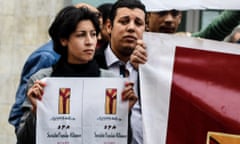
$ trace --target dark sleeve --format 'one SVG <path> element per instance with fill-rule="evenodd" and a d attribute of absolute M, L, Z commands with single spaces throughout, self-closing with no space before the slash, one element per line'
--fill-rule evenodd
<path fill-rule="evenodd" d="M 34 114 L 30 111 L 26 112 L 25 111 L 24 115 L 21 120 L 25 121 L 24 125 L 20 126 L 16 134 L 17 136 L 17 144 L 35 144 L 36 142 L 36 118 Z"/>
<path fill-rule="evenodd" d="M 32 105 L 29 99 L 27 98 L 26 98 L 22 106 L 23 115 L 19 118 L 20 120 L 18 129 L 16 131 L 17 141 L 18 143 L 16 144 L 35 144 L 36 136 L 36 113 L 35 115 L 32 111 Z M 52 71 L 52 68 L 45 68 L 47 69 L 42 69 L 30 77 L 26 87 L 28 90 L 33 85 L 35 80 L 44 78 L 50 76 Z M 26 95 L 24 96 L 28 97 Z"/>
<path fill-rule="evenodd" d="M 240 11 L 232 10 L 225 10 L 217 17 L 204 29 L 199 32 L 193 33 L 192 36 L 195 37 L 199 37 L 209 39 L 222 41 L 227 35 L 231 33 L 234 28 L 235 27 L 239 24 L 240 20 Z"/>
<path fill-rule="evenodd" d="M 54 63 L 55 64 L 59 57 L 55 52 L 54 53 L 51 47 L 48 48 L 49 45 L 48 45 L 43 48 L 45 48 L 44 50 L 40 49 L 31 54 L 25 63 L 24 66 L 22 70 L 21 76 L 20 83 L 17 90 L 16 95 L 16 99 L 14 104 L 10 112 L 9 119 L 8 118 L 9 123 L 15 126 L 15 130 L 16 132 L 19 126 L 20 118 L 22 115 L 23 114 L 21 108 L 22 104 L 25 100 L 26 98 L 25 96 L 27 83 L 29 79 L 32 75 L 38 71 L 43 68 L 51 67 Z"/>

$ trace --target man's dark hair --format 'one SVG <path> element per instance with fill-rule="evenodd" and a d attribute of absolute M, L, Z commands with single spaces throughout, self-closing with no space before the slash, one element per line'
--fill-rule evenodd
<path fill-rule="evenodd" d="M 112 3 L 105 3 L 101 5 L 96 8 L 101 12 L 103 20 L 103 25 L 109 17 L 110 15 L 111 9 L 113 5 Z"/>
<path fill-rule="evenodd" d="M 86 7 L 77 8 L 73 6 L 68 6 L 64 8 L 57 14 L 57 15 L 55 19 L 51 25 L 48 31 L 53 41 L 54 49 L 56 52 L 62 55 L 66 55 L 67 53 L 67 48 L 63 46 L 62 45 L 60 41 L 61 38 L 69 39 L 70 35 L 75 31 L 79 22 L 83 20 L 90 20 L 93 24 L 95 28 L 97 35 L 100 31 L 99 24 L 99 20 L 97 15 Z"/>
<path fill-rule="evenodd" d="M 113 22 L 115 18 L 117 10 L 119 9 L 117 8 L 121 8 L 125 7 L 131 9 L 139 8 L 139 9 L 143 10 L 146 15 L 146 11 L 145 5 L 140 1 L 138 0 L 118 0 L 118 1 L 113 4 L 115 5 L 113 5 L 111 10 L 110 15 L 111 24 L 113 25 Z M 145 15 L 145 20 L 146 18 L 146 17 Z"/>

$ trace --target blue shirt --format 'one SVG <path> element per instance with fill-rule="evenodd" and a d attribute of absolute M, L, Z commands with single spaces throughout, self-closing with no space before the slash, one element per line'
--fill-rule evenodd
<path fill-rule="evenodd" d="M 26 61 L 22 70 L 20 82 L 16 93 L 15 102 L 12 107 L 10 113 L 8 120 L 10 124 L 12 124 L 15 128 L 15 133 L 19 125 L 21 116 L 23 115 L 22 107 L 21 107 L 23 103 L 26 98 L 26 89 L 27 83 L 30 77 L 39 70 L 43 68 L 51 67 L 52 65 L 56 63 L 60 56 L 60 55 L 56 53 L 53 49 L 53 45 L 52 41 L 49 41 L 49 42 L 45 44 L 36 50 L 30 55 Z"/>

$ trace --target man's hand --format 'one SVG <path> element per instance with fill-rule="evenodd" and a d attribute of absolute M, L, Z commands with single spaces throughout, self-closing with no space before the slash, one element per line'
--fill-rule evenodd
<path fill-rule="evenodd" d="M 137 71 L 138 69 L 139 64 L 145 64 L 147 60 L 147 56 L 146 47 L 143 41 L 141 40 L 137 40 L 137 43 L 135 48 L 133 52 L 130 57 L 130 62 Z"/>
<path fill-rule="evenodd" d="M 130 82 L 126 82 L 125 85 L 125 86 L 122 93 L 122 100 L 124 101 L 128 100 L 129 102 L 129 110 L 131 110 L 131 109 L 134 105 L 136 102 L 138 98 L 135 93 L 133 89 L 134 83 Z"/>

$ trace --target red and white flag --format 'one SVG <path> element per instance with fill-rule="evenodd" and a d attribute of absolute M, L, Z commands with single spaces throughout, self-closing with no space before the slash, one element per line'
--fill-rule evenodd
<path fill-rule="evenodd" d="M 209 131 L 233 134 L 240 134 L 240 49 L 240 45 L 188 37 L 164 34 L 148 33 L 144 33 L 144 41 L 146 42 L 148 55 L 148 62 L 140 67 L 140 78 L 143 122 L 144 136 L 144 144 L 202 144 L 206 143 L 207 135 Z"/>

